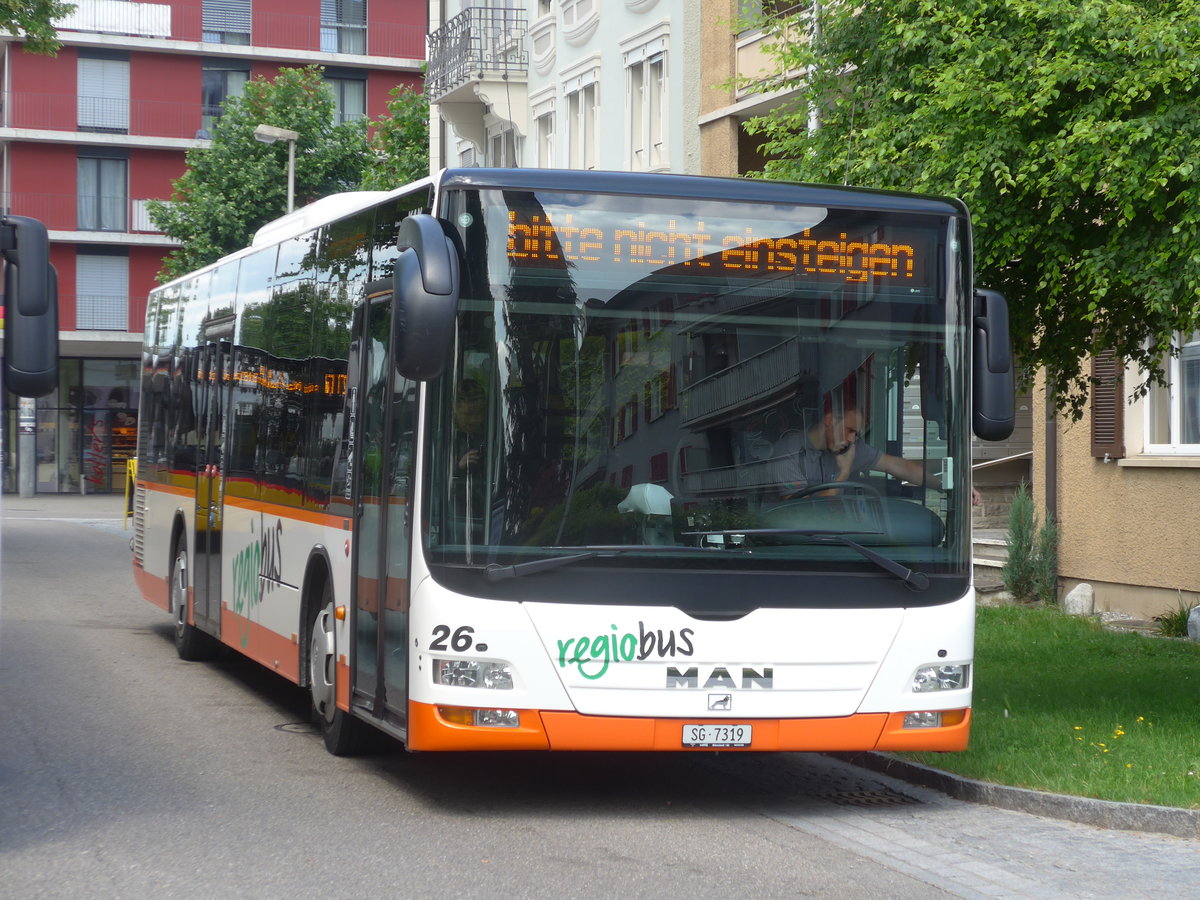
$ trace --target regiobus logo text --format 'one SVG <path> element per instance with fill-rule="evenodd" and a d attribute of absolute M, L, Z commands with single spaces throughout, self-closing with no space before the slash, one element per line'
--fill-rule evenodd
<path fill-rule="evenodd" d="M 557 640 L 557 663 L 561 669 L 573 668 L 583 678 L 594 681 L 603 678 L 615 664 L 641 662 L 654 658 L 675 660 L 679 657 L 691 657 L 695 654 L 694 629 L 668 630 L 648 628 L 644 622 L 638 621 L 637 630 L 622 631 L 616 623 L 610 626 L 610 633 Z M 760 670 L 742 666 L 740 686 L 728 666 L 717 666 L 705 669 L 703 677 L 699 666 L 682 666 L 677 664 L 666 667 L 665 688 L 704 689 L 709 688 L 744 689 L 773 687 L 773 667 L 765 667 Z"/>

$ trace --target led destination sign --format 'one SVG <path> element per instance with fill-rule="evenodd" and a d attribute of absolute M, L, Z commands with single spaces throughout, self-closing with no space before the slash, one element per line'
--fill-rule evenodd
<path fill-rule="evenodd" d="M 668 269 L 677 274 L 750 277 L 765 275 L 805 277 L 856 284 L 870 281 L 917 287 L 928 285 L 930 236 L 911 229 L 873 227 L 871 236 L 840 229 L 832 221 L 781 234 L 790 224 L 762 220 L 746 223 L 669 217 L 618 224 L 603 215 L 591 216 L 587 211 L 557 215 L 534 214 L 521 218 L 515 210 L 508 210 L 507 253 L 510 264 L 538 268 L 587 265 Z"/>

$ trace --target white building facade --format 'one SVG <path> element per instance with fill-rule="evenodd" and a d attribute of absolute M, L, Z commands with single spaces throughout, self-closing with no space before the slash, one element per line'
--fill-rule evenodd
<path fill-rule="evenodd" d="M 700 173 L 700 6 L 684 0 L 431 0 L 427 91 L 431 105 L 431 171 L 446 166 L 473 165 Z"/>

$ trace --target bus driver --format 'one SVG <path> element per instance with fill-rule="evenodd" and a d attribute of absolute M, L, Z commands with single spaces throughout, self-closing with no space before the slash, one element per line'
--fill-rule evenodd
<path fill-rule="evenodd" d="M 854 480 L 861 472 L 880 471 L 909 482 L 941 489 L 941 479 L 936 475 L 929 476 L 919 463 L 882 452 L 860 440 L 862 416 L 856 405 L 850 404 L 835 412 L 832 404 L 827 398 L 824 415 L 818 422 L 806 430 L 790 432 L 782 436 L 776 447 L 776 477 L 781 499 L 791 499 L 812 486 Z M 979 495 L 973 491 L 973 505 L 979 505 Z M 837 494 L 836 489 L 831 489 L 828 494 Z"/>

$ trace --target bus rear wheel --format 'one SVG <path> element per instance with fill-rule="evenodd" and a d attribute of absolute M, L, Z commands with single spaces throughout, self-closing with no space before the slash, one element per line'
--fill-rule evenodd
<path fill-rule="evenodd" d="M 310 631 L 309 658 L 309 677 L 313 716 L 320 727 L 327 750 L 335 756 L 350 756 L 362 752 L 368 745 L 371 730 L 365 723 L 337 707 L 337 667 L 335 629 L 336 617 L 330 589 L 326 584 L 321 607 L 314 618 Z"/>

